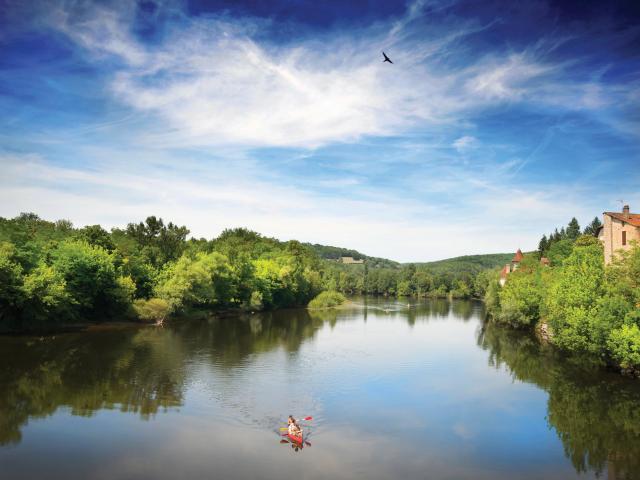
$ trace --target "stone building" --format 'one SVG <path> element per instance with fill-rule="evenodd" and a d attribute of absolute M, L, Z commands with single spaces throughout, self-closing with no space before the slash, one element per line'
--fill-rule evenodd
<path fill-rule="evenodd" d="M 603 225 L 598 232 L 598 237 L 602 242 L 604 246 L 604 254 L 605 264 L 609 264 L 618 250 L 629 250 L 634 240 L 640 244 L 640 214 L 630 213 L 628 205 L 625 205 L 621 213 L 617 212 L 603 212 Z"/>

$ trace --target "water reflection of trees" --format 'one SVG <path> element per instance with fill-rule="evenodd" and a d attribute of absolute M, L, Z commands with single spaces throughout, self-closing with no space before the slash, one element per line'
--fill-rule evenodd
<path fill-rule="evenodd" d="M 101 409 L 117 409 L 138 414 L 147 420 L 160 410 L 181 406 L 189 368 L 188 363 L 199 356 L 221 368 L 232 368 L 241 364 L 248 356 L 281 347 L 291 352 L 297 351 L 305 340 L 313 336 L 325 319 L 310 316 L 305 310 L 289 310 L 279 312 L 226 318 L 215 318 L 177 322 L 162 329 L 148 328 L 119 328 L 33 339 L 23 337 L 1 338 L 0 353 L 0 444 L 20 443 L 22 426 L 31 418 L 41 418 L 52 414 L 60 407 L 68 407 L 73 415 L 89 416 Z"/>
<path fill-rule="evenodd" d="M 291 352 L 297 351 L 305 341 L 312 337 L 323 324 L 324 319 L 310 315 L 305 309 L 293 309 L 250 315 L 236 315 L 228 317 L 213 317 L 200 321 L 192 321 L 176 322 L 171 328 L 189 343 L 190 349 L 208 357 L 216 365 L 223 367 L 233 367 L 242 363 L 248 356 L 270 351 L 279 347 Z"/>
<path fill-rule="evenodd" d="M 590 365 L 583 359 L 562 357 L 551 348 L 542 346 L 532 336 L 487 324 L 480 332 L 477 342 L 490 353 L 489 361 L 494 366 L 506 365 L 514 377 L 520 380 L 536 384 L 548 392 L 548 423 L 554 428 L 562 442 L 567 456 L 578 472 L 593 470 L 601 474 L 606 468 L 609 479 L 640 479 L 640 385 L 635 381 L 610 372 L 603 372 L 599 365 Z"/>
<path fill-rule="evenodd" d="M 73 415 L 89 416 L 101 408 L 118 408 L 124 411 L 139 413 L 143 419 L 147 419 L 161 409 L 180 405 L 184 378 L 183 371 L 175 368 L 176 359 L 182 356 L 180 342 L 172 335 L 150 329 L 136 331 L 128 330 L 91 332 L 28 340 L 21 338 L 5 339 L 0 356 L 2 367 L 0 378 L 0 444 L 17 443 L 21 440 L 20 427 L 31 418 L 39 418 L 52 414 L 60 407 L 68 407 Z"/>
<path fill-rule="evenodd" d="M 17 443 L 21 440 L 21 428 L 29 419 L 49 416 L 61 407 L 67 408 L 75 415 L 89 416 L 101 409 L 116 409 L 137 414 L 146 420 L 164 409 L 180 406 L 193 362 L 209 363 L 219 369 L 232 369 L 242 365 L 251 356 L 279 348 L 294 353 L 325 324 L 333 326 L 342 321 L 363 321 L 363 307 L 355 305 L 346 309 L 309 312 L 303 309 L 283 310 L 258 314 L 194 319 L 173 322 L 162 329 L 119 327 L 42 338 L 0 337 L 0 444 Z M 397 311 L 386 313 L 374 310 L 390 300 L 374 300 L 367 304 L 370 314 L 393 315 L 410 323 L 446 318 L 451 314 L 467 319 L 473 316 L 476 308 L 472 302 L 433 300 L 408 305 L 396 303 Z"/>
<path fill-rule="evenodd" d="M 408 298 L 400 300 L 385 298 L 387 297 L 371 297 L 365 300 L 361 300 L 360 303 L 363 307 L 366 319 L 366 313 L 382 315 L 387 315 L 393 318 L 398 318 L 405 319 L 409 325 L 413 325 L 419 321 L 423 321 L 443 320 L 448 318 L 452 315 L 459 319 L 466 321 L 480 314 L 481 303 L 467 300 L 451 300 L 439 298 L 417 300 Z"/>

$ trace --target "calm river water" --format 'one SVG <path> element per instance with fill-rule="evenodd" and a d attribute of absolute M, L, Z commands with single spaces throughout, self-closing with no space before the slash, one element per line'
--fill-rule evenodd
<path fill-rule="evenodd" d="M 301 309 L 235 317 L 176 321 L 166 327 L 99 327 L 86 332 L 40 337 L 0 337 L 0 479 L 188 479 L 271 479 L 360 478 L 497 479 L 640 478 L 640 383 L 559 356 L 524 334 L 483 325 L 482 306 L 478 303 L 355 298 L 352 307 L 335 312 L 311 313 Z M 314 417 L 305 428 L 308 444 L 298 449 L 280 438 L 279 430 L 289 414 Z"/>

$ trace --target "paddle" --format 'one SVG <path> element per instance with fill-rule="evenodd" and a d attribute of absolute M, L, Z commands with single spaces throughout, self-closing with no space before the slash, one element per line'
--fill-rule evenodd
<path fill-rule="evenodd" d="M 314 420 L 312 416 L 308 416 L 301 420 L 308 421 Z M 280 430 L 288 430 L 288 427 L 280 427 Z"/>

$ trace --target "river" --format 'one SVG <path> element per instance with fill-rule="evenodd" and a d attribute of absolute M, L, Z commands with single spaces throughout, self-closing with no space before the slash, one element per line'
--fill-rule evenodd
<path fill-rule="evenodd" d="M 125 325 L 97 326 L 86 331 L 36 337 L 0 336 L 0 479 L 125 479 L 238 478 L 283 479 L 358 478 L 501 479 L 640 478 L 640 381 L 627 379 L 577 358 L 565 358 L 528 335 L 484 324 L 482 304 L 466 301 L 355 298 L 347 309 L 312 313 L 302 309 L 173 321 L 162 328 Z M 307 442 L 301 448 L 279 436 L 288 414 L 314 419 L 303 423 Z"/>

